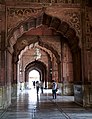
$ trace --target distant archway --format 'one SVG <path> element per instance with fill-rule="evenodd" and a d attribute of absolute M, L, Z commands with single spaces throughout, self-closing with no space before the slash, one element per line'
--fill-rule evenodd
<path fill-rule="evenodd" d="M 40 83 L 40 75 L 38 71 L 36 70 L 31 70 L 29 73 L 28 86 L 28 88 L 35 88 L 35 85 L 38 80 Z"/>
<path fill-rule="evenodd" d="M 35 70 L 39 72 L 40 78 L 39 80 L 44 82 L 45 86 L 45 88 L 47 88 L 47 84 L 48 80 L 47 75 L 48 77 L 47 72 L 47 68 L 43 62 L 38 61 L 34 61 L 30 63 L 26 66 L 25 71 L 25 82 L 28 82 L 28 78 L 29 74 L 30 71 Z"/>

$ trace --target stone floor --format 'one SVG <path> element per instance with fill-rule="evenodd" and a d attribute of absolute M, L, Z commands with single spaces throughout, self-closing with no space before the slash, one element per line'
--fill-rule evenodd
<path fill-rule="evenodd" d="M 34 89 L 29 89 L 31 90 L 27 90 L 20 92 L 17 98 L 17 100 L 13 100 L 12 103 L 12 105 L 4 112 L 1 111 L 0 119 L 92 119 L 92 109 L 86 109 L 76 104 L 75 104 L 73 100 L 74 100 L 72 96 L 61 96 L 57 95 L 57 99 L 52 100 L 51 90 L 44 90 L 44 92 L 42 95 L 39 91 L 39 95 L 37 97 L 36 90 Z"/>

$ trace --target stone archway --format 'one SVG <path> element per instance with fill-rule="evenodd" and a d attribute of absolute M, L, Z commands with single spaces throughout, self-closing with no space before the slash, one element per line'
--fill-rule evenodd
<path fill-rule="evenodd" d="M 67 42 L 68 45 L 71 51 L 73 60 L 73 65 L 74 83 L 75 86 L 77 82 L 78 83 L 81 82 L 82 78 L 81 77 L 81 51 L 79 47 L 79 40 L 74 29 L 70 27 L 70 25 L 66 22 L 59 19 L 55 17 L 50 16 L 45 13 L 42 13 L 42 14 L 36 17 L 30 18 L 27 20 L 19 24 L 19 25 L 9 32 L 8 39 L 9 46 L 13 48 L 14 50 L 14 62 L 15 64 L 18 60 L 18 57 L 21 51 L 22 50 L 27 46 L 33 43 L 38 42 L 39 44 L 39 46 L 46 48 L 46 49 L 51 51 L 54 55 L 57 60 L 56 61 L 56 62 L 58 66 L 58 77 L 62 82 L 61 75 L 61 64 L 62 57 L 60 56 L 62 53 L 60 54 L 59 55 L 57 49 L 51 46 L 52 45 L 41 40 L 45 38 L 43 37 L 52 36 L 59 36 L 61 45 L 62 41 Z M 17 47 L 17 43 L 19 44 Z M 39 31 L 40 28 L 40 33 Z"/>
<path fill-rule="evenodd" d="M 75 81 L 79 80 L 80 82 L 81 80 L 81 70 L 80 66 L 81 62 L 80 64 L 81 59 L 79 58 L 81 58 L 80 53 L 80 49 L 78 45 L 79 40 L 74 29 L 71 28 L 67 22 L 63 21 L 62 21 L 59 19 L 55 17 L 52 17 L 44 13 L 41 14 L 41 15 L 35 18 L 36 17 L 30 18 L 24 22 L 20 24 L 12 30 L 10 32 L 8 36 L 8 43 L 9 43 L 11 47 L 16 45 L 17 39 L 19 39 L 19 40 L 23 37 L 24 37 L 23 41 L 21 46 L 22 46 L 20 50 L 15 51 L 15 54 L 16 56 L 14 56 L 16 60 L 16 57 L 18 58 L 18 52 L 20 53 L 21 50 L 27 45 L 28 45 L 33 42 L 36 42 L 33 37 L 33 41 L 30 42 L 30 39 L 28 42 L 28 37 L 31 37 L 27 35 L 30 35 L 28 34 L 35 35 L 38 37 L 40 36 L 38 35 L 43 35 L 43 32 L 43 31 L 39 33 L 40 32 L 36 32 L 35 33 L 35 29 L 39 28 L 38 29 L 37 31 L 41 28 L 41 31 L 44 27 L 51 29 L 49 35 L 52 34 L 51 31 L 51 30 L 55 31 L 53 33 L 53 35 L 59 35 L 64 37 L 64 38 L 67 42 L 68 43 L 71 50 L 72 54 L 74 60 L 73 61 L 75 69 L 74 72 L 75 77 Z M 47 48 L 48 49 L 49 49 L 55 54 L 57 59 L 58 59 L 57 62 L 60 62 L 60 57 L 56 51 L 47 44 L 43 43 L 45 42 L 40 42 L 40 41 L 39 39 L 39 44 Z M 15 34 L 18 32 L 20 34 Z M 76 69 L 79 69 L 77 72 Z M 45 30 L 44 32 L 46 32 L 46 28 Z M 41 26 L 42 26 L 42 27 L 38 27 Z M 45 33 L 44 35 L 46 35 Z M 32 25 L 33 24 L 35 25 Z M 17 55 L 16 54 L 17 52 Z"/>
<path fill-rule="evenodd" d="M 25 71 L 25 82 L 28 82 L 28 75 L 31 70 L 33 70 L 33 69 L 38 71 L 40 75 L 40 81 L 44 82 L 45 86 L 46 89 L 47 87 L 47 82 L 48 82 L 47 78 L 48 80 L 47 75 L 47 69 L 44 63 L 39 61 L 34 61 L 30 63 L 26 66 Z"/>

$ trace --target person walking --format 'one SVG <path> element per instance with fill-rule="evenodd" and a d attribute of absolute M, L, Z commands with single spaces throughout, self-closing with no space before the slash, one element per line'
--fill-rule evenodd
<path fill-rule="evenodd" d="M 37 96 L 39 92 L 39 81 L 36 81 L 36 86 Z"/>
<path fill-rule="evenodd" d="M 35 81 L 33 81 L 33 85 L 35 89 Z"/>
<path fill-rule="evenodd" d="M 43 95 L 43 82 L 42 80 L 40 84 L 41 92 Z"/>
<path fill-rule="evenodd" d="M 53 99 L 56 99 L 57 95 L 56 96 L 57 88 L 57 84 L 55 80 L 54 80 L 52 84 L 52 93 Z"/>

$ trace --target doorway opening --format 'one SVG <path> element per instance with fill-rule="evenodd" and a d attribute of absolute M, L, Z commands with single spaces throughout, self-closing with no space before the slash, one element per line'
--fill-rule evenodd
<path fill-rule="evenodd" d="M 35 88 L 36 81 L 39 81 L 40 83 L 40 75 L 38 71 L 36 70 L 31 70 L 29 73 L 28 85 L 29 89 Z"/>

